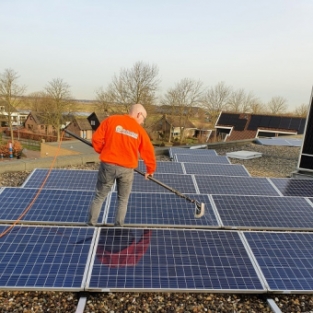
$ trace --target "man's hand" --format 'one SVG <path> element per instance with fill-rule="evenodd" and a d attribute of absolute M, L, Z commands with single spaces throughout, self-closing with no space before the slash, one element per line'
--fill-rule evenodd
<path fill-rule="evenodd" d="M 145 173 L 145 180 L 146 178 L 148 181 L 149 177 L 148 179 L 149 175 L 151 177 L 153 177 L 153 174 L 151 174 Z"/>

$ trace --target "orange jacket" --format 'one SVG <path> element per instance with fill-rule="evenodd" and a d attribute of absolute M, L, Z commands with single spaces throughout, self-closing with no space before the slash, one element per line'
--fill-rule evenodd
<path fill-rule="evenodd" d="M 153 146 L 145 130 L 133 118 L 128 115 L 114 115 L 103 120 L 92 137 L 92 144 L 95 151 L 100 154 L 100 159 L 102 162 L 114 164 L 128 168 L 136 168 L 138 165 L 139 153 L 147 168 L 147 174 L 153 174 L 156 169 L 156 160 Z"/>

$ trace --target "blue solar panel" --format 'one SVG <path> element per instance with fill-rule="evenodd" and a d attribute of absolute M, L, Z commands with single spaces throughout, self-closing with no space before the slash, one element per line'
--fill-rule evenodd
<path fill-rule="evenodd" d="M 4 188 L 0 195 L 0 221 L 15 221 L 23 212 L 34 199 L 33 205 L 23 218 L 23 222 L 61 223 L 86 223 L 89 207 L 93 197 L 93 192 L 89 191 L 61 190 L 41 190 L 37 198 L 36 195 L 39 190 L 24 188 Z M 105 201 L 104 203 L 98 221 L 101 222 L 104 214 Z"/>
<path fill-rule="evenodd" d="M 216 156 L 217 154 L 215 150 L 209 149 L 194 149 L 173 147 L 169 149 L 169 154 L 171 158 L 175 158 L 174 157 L 175 154 L 192 155 L 204 155 L 208 156 L 208 155 L 212 156 Z"/>
<path fill-rule="evenodd" d="M 182 163 L 186 173 L 187 174 L 211 175 L 228 176 L 245 176 L 249 177 L 250 175 L 246 169 L 243 165 L 218 164 L 198 163 Z"/>
<path fill-rule="evenodd" d="M 180 174 L 184 174 L 184 172 L 181 163 L 176 162 L 172 162 L 160 161 L 158 163 L 157 161 L 157 166 L 156 173 L 167 173 Z M 139 161 L 138 164 L 138 169 L 143 172 L 146 172 L 146 168 L 143 162 L 144 161 Z"/>
<path fill-rule="evenodd" d="M 308 292 L 312 293 L 313 289 L 313 233 L 307 233 L 265 232 L 243 232 L 256 259 L 269 286 L 269 291 L 276 292 L 284 292 L 301 293 Z"/>
<path fill-rule="evenodd" d="M 196 175 L 195 178 L 199 190 L 201 194 L 223 194 L 246 195 L 270 195 L 275 196 L 279 195 L 278 193 L 268 180 L 266 178 L 258 177 L 244 177 L 210 176 L 206 176 Z"/>
<path fill-rule="evenodd" d="M 94 191 L 96 186 L 97 176 L 98 171 L 94 170 L 73 170 L 57 169 L 53 169 L 48 177 L 47 181 L 45 182 L 44 189 L 56 189 L 79 190 L 89 190 Z M 25 182 L 22 187 L 33 188 L 37 188 L 41 187 L 47 176 L 49 171 L 48 169 L 35 169 L 28 178 Z"/>
<path fill-rule="evenodd" d="M 300 179 L 278 178 L 270 178 L 270 179 L 273 183 L 279 190 L 284 196 L 294 196 L 309 197 L 313 197 L 313 180 L 309 179 Z"/>
<path fill-rule="evenodd" d="M 203 163 L 222 164 L 230 164 L 230 163 L 229 159 L 225 156 L 216 156 L 212 155 L 208 156 L 202 155 L 179 155 L 175 154 L 174 159 L 174 161 L 179 162 L 184 162 Z"/>
<path fill-rule="evenodd" d="M 177 174 L 163 174 L 155 174 L 153 177 L 162 183 L 179 191 L 182 193 L 197 193 L 196 188 L 191 175 Z M 147 180 L 141 175 L 135 172 L 133 185 L 132 190 L 134 192 L 154 192 L 159 193 L 161 192 L 166 193 L 170 192 L 170 191 L 154 182 L 150 180 Z"/>
<path fill-rule="evenodd" d="M 208 197 L 207 195 L 188 194 L 187 196 L 191 199 L 205 204 L 205 215 L 201 218 L 194 218 L 195 206 L 196 205 L 187 200 L 174 194 L 154 193 L 132 193 L 130 196 L 125 221 L 125 225 L 145 225 L 161 226 L 161 225 L 181 227 L 191 226 L 210 227 L 219 227 L 218 223 Z M 113 192 L 111 196 L 107 220 L 106 224 L 114 224 L 115 213 L 117 206 L 117 193 Z"/>
<path fill-rule="evenodd" d="M 94 244 L 94 228 L 87 227 L 81 228 L 76 228 L 19 226 L 15 226 L 12 230 L 0 238 L 0 289 L 12 289 L 23 290 L 38 289 L 79 291 L 83 290 L 91 254 L 91 248 Z M 0 224 L 0 234 L 8 228 Z"/>
<path fill-rule="evenodd" d="M 274 138 L 267 139 L 263 138 L 258 138 L 257 140 L 256 138 L 256 143 L 263 145 L 268 145 L 287 146 L 296 146 L 298 147 L 302 146 L 302 139 L 292 139 Z"/>
<path fill-rule="evenodd" d="M 255 196 L 213 195 L 212 197 L 216 206 L 220 218 L 224 227 L 230 228 L 263 229 L 298 230 L 313 230 L 313 208 L 304 198 L 292 197 L 277 197 Z"/>
<path fill-rule="evenodd" d="M 169 229 L 138 229 L 137 228 L 102 228 L 100 233 L 90 279 L 86 289 L 95 291 L 99 290 L 116 291 L 134 290 L 145 291 L 151 290 L 156 291 L 173 291 L 177 290 L 184 291 L 235 291 L 264 292 L 264 287 L 261 282 L 238 233 L 230 231 L 177 230 Z"/>

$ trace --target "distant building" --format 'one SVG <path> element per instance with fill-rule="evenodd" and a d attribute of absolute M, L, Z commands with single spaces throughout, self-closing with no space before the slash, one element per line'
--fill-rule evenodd
<path fill-rule="evenodd" d="M 93 113 L 88 116 L 87 118 L 93 131 L 95 131 L 99 126 L 102 121 L 109 116 L 108 114 L 100 113 L 93 112 Z"/>
<path fill-rule="evenodd" d="M 92 128 L 87 118 L 81 118 L 75 117 L 66 127 L 66 129 L 70 131 L 80 137 L 85 139 L 90 140 L 92 137 L 92 132 L 93 134 Z M 67 135 L 68 136 L 70 137 L 71 136 Z"/>
<path fill-rule="evenodd" d="M 151 138 L 157 140 L 166 140 L 180 138 L 181 130 L 182 128 L 184 137 L 194 137 L 197 129 L 195 125 L 188 119 L 185 122 L 184 118 L 180 119 L 179 117 L 170 117 L 166 115 L 163 115 L 162 118 L 148 128 L 147 129 L 148 133 L 149 133 Z"/>
<path fill-rule="evenodd" d="M 2 127 L 9 126 L 8 119 L 9 111 L 11 114 L 10 113 L 11 116 L 12 126 L 18 126 L 23 125 L 29 113 L 30 112 L 25 113 L 27 112 L 17 110 L 12 106 L 8 107 L 10 106 L 4 101 L 0 101 L 0 123 Z"/>
<path fill-rule="evenodd" d="M 216 122 L 215 126 L 217 133 L 217 137 L 225 141 L 230 141 L 256 138 L 261 137 L 272 137 L 284 135 L 291 135 L 304 134 L 305 120 L 307 119 L 293 116 L 262 115 L 261 114 L 235 113 L 221 112 Z"/>

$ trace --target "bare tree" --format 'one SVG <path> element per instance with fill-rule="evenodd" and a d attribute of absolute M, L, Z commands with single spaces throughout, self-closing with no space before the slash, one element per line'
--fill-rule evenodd
<path fill-rule="evenodd" d="M 0 79 L 0 96 L 1 100 L 5 103 L 8 121 L 8 123 L 10 130 L 11 140 L 14 144 L 14 138 L 12 124 L 12 114 L 20 102 L 23 95 L 27 87 L 18 85 L 17 81 L 19 77 L 17 73 L 11 69 L 5 69 L 3 73 L 1 74 Z"/>
<path fill-rule="evenodd" d="M 180 81 L 174 88 L 168 90 L 161 102 L 165 105 L 170 105 L 172 108 L 172 114 L 178 115 L 180 122 L 180 142 L 184 141 L 183 140 L 184 131 L 187 122 L 191 116 L 194 108 L 200 106 L 202 102 L 203 93 L 202 88 L 202 81 L 196 81 L 191 79 L 185 78 Z"/>
<path fill-rule="evenodd" d="M 240 89 L 236 91 L 233 91 L 230 95 L 228 99 L 228 106 L 229 110 L 236 113 L 241 112 L 242 112 L 243 107 L 246 96 L 244 90 L 242 89 Z"/>
<path fill-rule="evenodd" d="M 254 100 L 256 101 L 251 101 L 250 105 L 249 106 L 249 111 L 253 114 L 257 114 L 261 113 L 265 111 L 264 109 L 265 105 L 257 99 Z"/>
<path fill-rule="evenodd" d="M 277 97 L 272 97 L 270 101 L 269 101 L 267 105 L 268 109 L 271 114 L 278 114 L 285 113 L 287 109 L 287 101 L 286 99 L 282 97 L 276 96 Z"/>
<path fill-rule="evenodd" d="M 232 89 L 231 87 L 227 86 L 226 86 L 224 82 L 220 82 L 214 87 L 212 87 L 207 90 L 203 98 L 202 103 L 202 107 L 209 111 L 208 112 L 211 118 L 212 123 L 215 124 L 215 122 L 217 118 L 221 111 L 226 110 L 227 108 L 228 99 L 231 93 Z"/>
<path fill-rule="evenodd" d="M 69 109 L 71 103 L 70 101 L 71 99 L 70 86 L 60 78 L 51 80 L 45 88 L 45 91 L 50 99 L 49 104 L 50 102 L 49 110 L 47 111 L 49 120 L 51 124 L 55 127 L 57 134 L 57 141 L 60 141 L 60 130 L 62 123 L 63 118 L 63 114 Z"/>
<path fill-rule="evenodd" d="M 142 62 L 138 62 L 130 69 L 121 69 L 119 76 L 115 75 L 113 78 L 112 83 L 108 85 L 107 93 L 108 97 L 115 102 L 124 106 L 127 112 L 129 112 L 130 105 L 136 103 L 140 103 L 148 105 L 154 103 L 156 97 L 155 96 L 160 81 L 157 77 L 158 73 L 158 69 L 156 65 L 151 66 Z"/>
<path fill-rule="evenodd" d="M 295 108 L 294 113 L 296 116 L 303 117 L 307 117 L 309 108 L 309 105 L 307 104 L 302 104 L 300 105 Z"/>
<path fill-rule="evenodd" d="M 110 103 L 112 103 L 112 99 L 108 93 L 109 92 L 104 91 L 104 89 L 103 88 L 99 88 L 96 92 L 96 100 L 97 106 L 99 109 L 101 113 L 108 113 L 109 109 Z"/>
<path fill-rule="evenodd" d="M 246 113 L 251 112 L 253 108 L 256 109 L 256 104 L 261 102 L 256 98 L 254 94 L 250 92 L 249 94 L 245 94 L 241 108 L 241 112 Z M 260 108 L 261 110 L 261 107 Z"/>
<path fill-rule="evenodd" d="M 27 98 L 28 108 L 32 111 L 36 113 L 40 113 L 44 112 L 49 111 L 49 103 L 51 102 L 49 97 L 48 97 L 47 93 L 46 93 L 42 91 L 38 91 L 40 92 L 36 92 L 29 94 Z"/>

